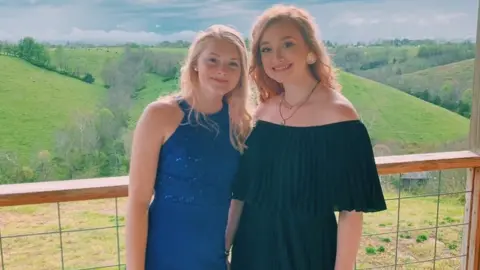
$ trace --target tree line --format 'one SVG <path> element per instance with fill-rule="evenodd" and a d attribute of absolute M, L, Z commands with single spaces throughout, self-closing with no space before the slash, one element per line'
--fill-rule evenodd
<path fill-rule="evenodd" d="M 47 70 L 56 72 L 62 75 L 77 79 L 90 84 L 94 83 L 95 79 L 91 73 L 87 72 L 81 72 L 77 69 L 71 69 L 66 66 L 58 67 L 53 62 L 48 47 L 36 41 L 30 37 L 24 37 L 15 44 L 14 43 L 0 42 L 0 54 L 20 58 L 36 66 Z"/>

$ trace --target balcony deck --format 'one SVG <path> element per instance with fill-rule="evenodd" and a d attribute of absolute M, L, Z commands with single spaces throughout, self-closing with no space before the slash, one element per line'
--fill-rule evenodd
<path fill-rule="evenodd" d="M 364 231 L 360 249 L 358 253 L 356 269 L 451 269 L 480 270 L 480 148 L 480 16 L 477 25 L 477 46 L 475 64 L 470 133 L 470 151 L 464 151 L 376 157 L 378 170 L 382 177 L 382 187 L 387 199 L 388 211 L 366 215 L 364 219 Z M 49 269 L 124 269 L 125 246 L 124 242 L 125 204 L 128 193 L 128 177 L 103 178 L 6 185 L 0 185 L 0 270 Z"/>
<path fill-rule="evenodd" d="M 377 157 L 376 161 L 379 172 L 382 176 L 382 184 L 390 210 L 366 216 L 364 222 L 364 233 L 357 260 L 357 269 L 478 269 L 480 258 L 480 235 L 478 210 L 480 206 L 480 155 L 470 151 L 450 152 Z M 0 191 L 0 248 L 2 269 L 23 269 L 26 260 L 35 262 L 35 269 L 124 269 L 124 242 L 125 198 L 128 194 L 128 177 L 104 178 L 3 185 Z M 416 189 L 398 184 L 402 177 L 413 172 L 428 172 L 428 188 Z"/>

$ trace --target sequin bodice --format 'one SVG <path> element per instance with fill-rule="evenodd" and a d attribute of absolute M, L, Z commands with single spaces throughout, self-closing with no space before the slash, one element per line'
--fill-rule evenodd
<path fill-rule="evenodd" d="M 208 119 L 217 124 L 215 128 L 206 128 L 198 124 L 194 113 L 189 116 L 190 108 L 187 102 L 180 100 L 179 105 L 184 113 L 182 122 L 164 144 L 160 152 L 156 178 L 154 199 L 150 205 L 145 270 L 169 269 L 174 270 L 227 270 L 224 254 L 225 233 L 231 196 L 231 186 L 240 156 L 239 152 L 234 149 L 230 142 L 228 104 L 224 102 L 223 107 L 219 112 L 209 115 Z"/>
<path fill-rule="evenodd" d="M 231 183 L 237 164 L 239 153 L 232 147 L 229 137 L 229 120 L 228 105 L 225 101 L 223 108 L 218 112 L 207 117 L 216 123 L 216 128 L 206 128 L 197 124 L 193 113 L 188 117 L 190 106 L 182 100 L 178 102 L 185 115 L 180 125 L 163 146 L 160 154 L 155 189 L 155 198 L 166 201 L 186 204 L 207 205 L 215 205 L 219 206 L 229 204 L 231 196 Z"/>

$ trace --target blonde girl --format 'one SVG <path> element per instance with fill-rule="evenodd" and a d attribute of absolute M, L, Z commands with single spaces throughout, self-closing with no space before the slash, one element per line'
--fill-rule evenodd
<path fill-rule="evenodd" d="M 148 105 L 139 120 L 134 135 L 131 160 L 126 235 L 127 270 L 224 270 L 227 266 L 225 248 L 225 231 L 231 195 L 231 185 L 240 155 L 245 147 L 245 139 L 250 131 L 250 115 L 248 111 L 248 94 L 246 49 L 243 38 L 235 29 L 221 25 L 214 25 L 197 35 L 191 46 L 181 71 L 179 93 L 158 100 Z"/>

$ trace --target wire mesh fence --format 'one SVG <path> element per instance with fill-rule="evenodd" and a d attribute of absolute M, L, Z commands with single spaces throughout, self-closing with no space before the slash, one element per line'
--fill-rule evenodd
<path fill-rule="evenodd" d="M 13 207 L 5 207 L 0 210 L 0 227 L 1 231 L 0 240 L 1 263 L 2 269 L 76 269 L 80 270 L 93 269 L 125 269 L 124 259 L 124 210 L 125 198 L 110 199 L 37 205 L 32 205 Z"/>
<path fill-rule="evenodd" d="M 465 216 L 466 197 L 472 192 L 466 189 L 466 169 L 459 169 L 430 172 L 399 174 L 382 176 L 382 186 L 387 202 L 388 210 L 383 212 L 368 214 L 364 216 L 363 236 L 357 258 L 356 269 L 461 269 L 462 261 L 467 254 L 463 240 L 468 229 L 468 220 Z M 3 270 L 36 269 L 40 270 L 63 269 L 73 270 L 88 269 L 125 269 L 125 198 L 95 200 L 36 205 L 30 205 L 0 208 L 0 262 Z"/>

